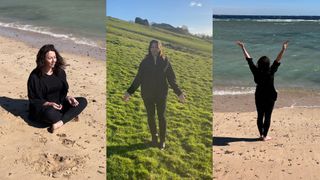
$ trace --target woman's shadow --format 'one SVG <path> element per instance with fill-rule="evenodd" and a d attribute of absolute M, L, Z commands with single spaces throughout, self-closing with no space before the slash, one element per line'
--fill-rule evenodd
<path fill-rule="evenodd" d="M 50 125 L 48 124 L 36 121 L 29 117 L 28 107 L 29 105 L 29 101 L 25 99 L 14 99 L 7 97 L 4 96 L 0 97 L 0 106 L 7 111 L 13 115 L 22 119 L 30 126 L 38 128 L 46 128 Z"/>
<path fill-rule="evenodd" d="M 229 146 L 229 143 L 236 142 L 251 142 L 262 141 L 258 138 L 245 138 L 229 137 L 219 137 L 215 136 L 211 139 L 213 140 L 213 144 L 211 145 L 216 146 Z"/>

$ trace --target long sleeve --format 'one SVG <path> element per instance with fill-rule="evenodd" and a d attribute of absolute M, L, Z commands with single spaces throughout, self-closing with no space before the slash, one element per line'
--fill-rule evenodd
<path fill-rule="evenodd" d="M 68 85 L 65 71 L 62 69 L 60 69 L 58 74 L 59 80 L 60 78 L 63 83 L 63 88 L 61 90 L 60 98 L 60 102 L 64 102 L 63 101 L 67 95 L 69 87 Z"/>
<path fill-rule="evenodd" d="M 131 85 L 127 90 L 127 91 L 130 95 L 134 93 L 138 88 L 140 86 L 141 82 L 143 67 L 142 68 L 143 64 L 144 63 L 140 63 L 137 75 L 135 76 L 134 80 Z"/>
<path fill-rule="evenodd" d="M 253 62 L 252 58 L 246 58 L 247 61 L 250 69 L 253 74 L 253 75 L 257 74 L 258 69 L 254 63 Z"/>
<path fill-rule="evenodd" d="M 271 74 L 273 74 L 277 71 L 279 66 L 280 66 L 281 63 L 275 60 L 271 66 L 270 70 Z"/>
<path fill-rule="evenodd" d="M 37 73 L 31 73 L 29 77 L 27 85 L 28 95 L 30 106 L 31 109 L 29 110 L 33 113 L 34 113 L 38 112 L 41 108 L 41 107 L 46 101 L 43 96 L 43 94 L 40 86 L 39 77 L 35 74 Z"/>
<path fill-rule="evenodd" d="M 182 93 L 182 92 L 178 86 L 176 82 L 176 77 L 172 67 L 169 61 L 166 63 L 168 63 L 166 72 L 168 83 L 169 81 L 170 86 L 174 91 L 177 96 L 181 95 Z"/>

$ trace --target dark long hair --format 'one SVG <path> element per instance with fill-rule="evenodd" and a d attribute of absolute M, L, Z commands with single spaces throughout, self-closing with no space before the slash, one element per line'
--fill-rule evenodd
<path fill-rule="evenodd" d="M 268 72 L 270 68 L 270 59 L 266 56 L 262 56 L 262 58 L 261 56 L 257 62 L 258 69 L 262 72 Z"/>
<path fill-rule="evenodd" d="M 152 44 L 154 43 L 158 44 L 159 50 L 160 50 L 159 55 L 160 58 L 165 59 L 165 56 L 163 51 L 162 44 L 159 40 L 151 40 L 149 44 L 148 51 L 148 55 L 147 53 L 146 57 L 152 57 L 151 48 Z"/>
<path fill-rule="evenodd" d="M 64 69 L 66 65 L 66 64 L 63 58 L 59 53 L 56 48 L 55 48 L 53 44 L 47 44 L 43 46 L 42 46 L 38 52 L 36 59 L 36 63 L 37 65 L 36 70 L 39 72 L 41 72 L 41 69 L 45 66 L 45 62 L 46 54 L 50 51 L 51 51 L 55 52 L 57 60 L 53 69 L 53 73 L 57 74 L 58 73 L 60 69 Z"/>

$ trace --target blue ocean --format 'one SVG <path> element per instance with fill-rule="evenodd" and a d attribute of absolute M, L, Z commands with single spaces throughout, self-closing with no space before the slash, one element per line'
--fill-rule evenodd
<path fill-rule="evenodd" d="M 297 89 L 320 90 L 320 16 L 246 16 L 224 15 L 213 15 L 213 68 L 214 92 L 216 95 L 253 93 L 255 88 L 253 77 L 243 56 L 241 49 L 235 43 L 238 39 L 244 42 L 248 51 L 253 58 L 255 63 L 261 56 L 267 55 L 273 61 L 276 57 L 281 49 L 283 41 L 289 40 L 289 46 L 282 59 L 281 64 L 275 76 L 275 85 L 277 89 Z"/>
<path fill-rule="evenodd" d="M 53 0 L 30 0 L 26 1 L 16 0 L 1 0 L 0 7 L 0 27 L 6 27 L 48 35 L 56 38 L 67 39 L 71 40 L 77 44 L 83 44 L 93 46 L 104 46 L 105 38 L 105 0 Z"/>

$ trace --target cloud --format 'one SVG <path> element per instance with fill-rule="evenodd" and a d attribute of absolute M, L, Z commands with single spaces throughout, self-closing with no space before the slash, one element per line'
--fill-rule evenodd
<path fill-rule="evenodd" d="M 202 3 L 196 2 L 195 1 L 191 1 L 189 5 L 191 6 L 189 7 L 202 7 Z"/>

